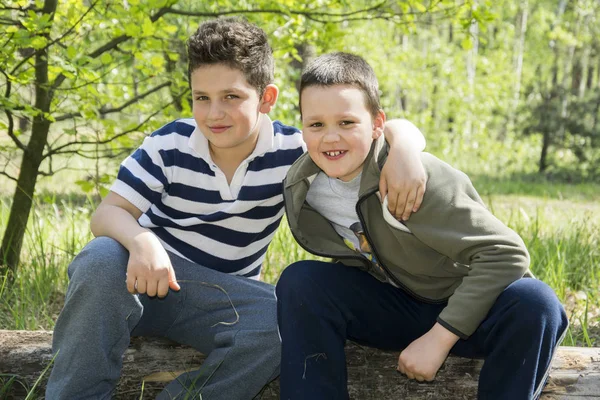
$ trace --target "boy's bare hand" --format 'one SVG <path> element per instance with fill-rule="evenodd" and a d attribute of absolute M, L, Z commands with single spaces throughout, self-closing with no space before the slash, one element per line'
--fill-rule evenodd
<path fill-rule="evenodd" d="M 152 296 L 157 296 L 161 298 L 167 295 L 169 288 L 176 291 L 180 290 L 180 287 L 176 280 L 175 274 L 169 258 L 164 248 L 157 238 L 150 232 L 145 232 L 136 236 L 131 250 L 127 268 L 127 280 L 126 280 L 128 291 L 133 294 L 137 293 Z"/>
<path fill-rule="evenodd" d="M 419 381 L 432 381 L 435 377 L 439 369 L 447 357 L 450 350 L 454 344 L 458 341 L 459 337 L 441 326 L 438 322 L 434 327 L 424 335 L 414 341 L 406 348 L 401 352 L 398 362 L 398 371 L 404 374 L 409 378 Z"/>
<path fill-rule="evenodd" d="M 425 192 L 427 177 L 420 158 L 420 153 L 413 150 L 405 150 L 401 156 L 395 156 L 396 152 L 390 151 L 386 162 L 382 170 L 379 186 L 382 201 L 387 193 L 388 201 L 388 208 L 391 214 L 398 220 L 408 220 L 411 214 L 419 209 Z"/>

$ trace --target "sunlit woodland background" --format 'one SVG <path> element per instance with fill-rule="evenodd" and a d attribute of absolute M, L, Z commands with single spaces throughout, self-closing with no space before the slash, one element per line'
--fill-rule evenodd
<path fill-rule="evenodd" d="M 398 0 L 228 1 L 124 0 L 116 1 L 0 0 L 0 265 L 0 329 L 51 329 L 62 305 L 67 284 L 66 265 L 91 237 L 88 224 L 91 212 L 106 193 L 122 159 L 140 143 L 144 136 L 173 119 L 191 116 L 184 41 L 203 19 L 239 14 L 262 27 L 269 36 L 276 57 L 276 81 L 282 92 L 272 117 L 298 126 L 296 83 L 304 64 L 313 57 L 327 51 L 342 50 L 363 55 L 378 73 L 386 115 L 410 119 L 421 129 L 427 140 L 427 150 L 468 173 L 490 209 L 523 237 L 531 253 L 533 272 L 554 288 L 568 310 L 572 325 L 565 344 L 598 347 L 600 292 L 600 8 L 598 0 Z M 282 269 L 292 261 L 308 256 L 295 245 L 284 222 L 269 250 L 263 278 L 274 283 Z"/>

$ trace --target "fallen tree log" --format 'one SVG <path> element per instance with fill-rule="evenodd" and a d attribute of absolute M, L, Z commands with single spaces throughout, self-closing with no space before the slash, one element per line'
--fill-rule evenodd
<path fill-rule="evenodd" d="M 438 374 L 435 381 L 430 383 L 420 383 L 406 379 L 395 370 L 398 353 L 381 351 L 349 343 L 346 350 L 348 362 L 349 388 L 350 397 L 354 399 L 409 399 L 413 400 L 428 399 L 476 399 L 477 381 L 482 361 L 453 357 L 448 359 Z M 160 339 L 134 338 L 124 357 L 122 377 L 115 394 L 115 399 L 153 399 L 164 385 L 185 370 L 195 369 L 201 364 L 204 357 L 193 349 Z M 51 347 L 51 331 L 14 331 L 0 330 L 0 375 L 4 383 L 0 383 L 0 398 L 23 399 L 52 360 Z M 600 348 L 561 347 L 554 360 L 548 385 L 544 389 L 542 399 L 549 400 L 600 399 Z M 278 381 L 274 381 L 265 388 L 258 398 L 266 400 L 278 399 Z M 36 389 L 42 394 L 49 371 L 39 381 Z"/>

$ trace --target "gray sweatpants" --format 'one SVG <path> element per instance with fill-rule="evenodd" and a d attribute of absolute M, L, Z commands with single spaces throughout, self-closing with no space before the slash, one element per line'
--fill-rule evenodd
<path fill-rule="evenodd" d="M 122 357 L 130 342 L 130 336 L 162 336 L 193 347 L 208 356 L 199 370 L 183 374 L 168 385 L 158 399 L 184 398 L 191 387 L 201 388 L 202 400 L 224 399 L 235 400 L 252 399 L 267 383 L 279 374 L 280 342 L 277 329 L 276 302 L 273 285 L 211 270 L 169 253 L 170 258 L 181 288 L 179 292 L 172 291 L 163 299 L 131 294 L 126 289 L 126 270 L 129 254 L 122 245 L 110 238 L 100 237 L 90 242 L 73 261 L 69 267 L 70 282 L 64 307 L 55 326 L 52 351 L 57 354 L 47 387 L 46 400 L 110 399 L 121 374 Z M 217 289 L 197 283 L 204 282 L 222 287 L 230 297 L 235 310 L 224 293 Z M 222 324 L 236 321 L 236 310 L 240 320 L 233 324 Z"/>

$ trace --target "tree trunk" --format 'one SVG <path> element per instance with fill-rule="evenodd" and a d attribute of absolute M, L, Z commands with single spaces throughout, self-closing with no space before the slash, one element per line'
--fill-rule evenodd
<path fill-rule="evenodd" d="M 539 163 L 539 173 L 543 173 L 546 169 L 548 165 L 547 164 L 547 156 L 548 150 L 550 143 L 550 132 L 544 130 L 543 135 L 543 139 L 541 153 Z"/>
<path fill-rule="evenodd" d="M 31 209 L 39 169 L 43 156 L 44 147 L 47 141 L 50 123 L 45 114 L 50 111 L 51 97 L 48 74 L 48 54 L 47 49 L 40 49 L 35 57 L 35 108 L 38 112 L 33 121 L 31 137 L 23 154 L 18 180 L 13 198 L 8 222 L 4 234 L 0 251 L 0 275 L 4 275 L 10 271 L 14 273 L 18 266 L 26 227 Z M 54 15 L 57 5 L 57 0 L 46 0 L 42 13 Z M 46 33 L 46 40 L 51 40 Z"/>
<path fill-rule="evenodd" d="M 348 373 L 348 390 L 351 399 L 376 400 L 384 399 L 439 400 L 468 400 L 476 398 L 477 383 L 483 361 L 450 356 L 437 374 L 435 381 L 421 383 L 409 380 L 396 371 L 398 353 L 382 351 L 348 342 L 346 349 Z M 163 387 L 181 373 L 198 368 L 205 357 L 193 349 L 160 339 L 134 338 L 123 358 L 122 376 L 115 394 L 114 399 L 153 399 Z M 542 400 L 568 400 L 597 398 L 600 388 L 600 348 L 560 347 L 553 361 L 548 384 L 543 391 Z M 18 376 L 19 382 L 31 387 L 51 360 L 51 331 L 0 331 L 0 374 L 4 374 L 5 383 L 9 376 Z M 279 384 L 277 380 L 267 386 L 257 398 L 264 400 L 274 400 L 279 398 Z M 25 398 L 23 389 L 15 382 L 7 398 Z M 45 373 L 38 387 L 40 391 L 44 388 L 49 372 Z"/>
<path fill-rule="evenodd" d="M 515 70 L 515 83 L 513 95 L 513 101 L 512 108 L 509 113 L 509 120 L 507 125 L 507 129 L 504 129 L 499 139 L 502 140 L 505 138 L 506 131 L 511 131 L 514 129 L 515 121 L 519 104 L 521 91 L 522 77 L 523 63 L 525 47 L 525 40 L 527 28 L 529 7 L 528 0 L 523 0 L 521 3 L 521 10 L 519 20 L 519 25 L 518 34 L 515 45 L 516 50 L 516 54 L 514 58 Z"/>
<path fill-rule="evenodd" d="M 466 64 L 467 72 L 468 91 L 467 96 L 467 118 L 464 131 L 466 139 L 471 136 L 473 129 L 473 119 L 474 121 L 473 109 L 475 102 L 475 91 L 476 69 L 479 44 L 479 26 L 477 21 L 473 20 L 470 25 L 469 30 L 472 42 L 472 48 L 468 51 Z M 475 11 L 478 7 L 478 0 L 474 0 L 472 7 Z"/>

